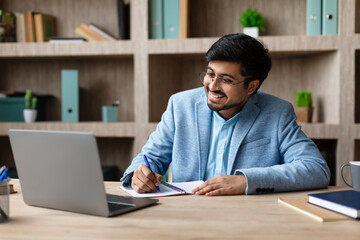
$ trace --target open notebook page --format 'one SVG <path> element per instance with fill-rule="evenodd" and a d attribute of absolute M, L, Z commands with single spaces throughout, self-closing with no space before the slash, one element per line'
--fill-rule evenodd
<path fill-rule="evenodd" d="M 169 187 L 164 184 L 160 184 L 159 189 L 160 187 L 160 192 L 142 193 L 138 193 L 130 187 L 127 187 L 121 186 L 121 189 L 125 191 L 131 195 L 135 197 L 149 198 L 156 197 L 173 196 L 177 195 L 192 194 L 191 190 L 199 186 L 204 182 L 202 181 L 194 181 L 190 182 L 184 182 L 170 183 L 166 183 L 181 189 L 183 191 L 179 191 Z"/>

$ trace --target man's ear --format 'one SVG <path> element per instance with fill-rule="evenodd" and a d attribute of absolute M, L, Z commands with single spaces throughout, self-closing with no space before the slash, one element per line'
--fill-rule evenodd
<path fill-rule="evenodd" d="M 250 82 L 248 86 L 248 95 L 251 95 L 258 87 L 260 83 L 260 81 L 258 80 L 254 80 Z"/>

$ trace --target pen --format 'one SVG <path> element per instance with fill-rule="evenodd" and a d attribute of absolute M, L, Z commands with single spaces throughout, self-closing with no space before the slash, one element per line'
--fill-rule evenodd
<path fill-rule="evenodd" d="M 7 175 L 6 174 L 8 170 L 6 167 L 4 170 L 2 170 L 0 177 L 0 182 L 1 182 L 5 179 L 7 179 Z"/>
<path fill-rule="evenodd" d="M 152 170 L 147 158 L 145 154 L 143 156 L 145 162 L 147 166 L 155 177 L 156 177 L 153 171 Z M 158 187 L 157 185 L 157 190 L 160 191 L 159 185 Z"/>

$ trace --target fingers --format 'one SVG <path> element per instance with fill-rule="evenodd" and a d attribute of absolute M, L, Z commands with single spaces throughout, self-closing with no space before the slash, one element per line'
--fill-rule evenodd
<path fill-rule="evenodd" d="M 144 193 L 148 192 L 157 191 L 157 186 L 159 186 L 162 179 L 162 175 L 155 173 L 155 177 L 154 175 L 146 165 L 140 165 L 134 172 L 131 185 L 134 190 L 139 193 Z"/>
<path fill-rule="evenodd" d="M 220 195 L 231 195 L 242 194 L 245 192 L 246 184 L 246 179 L 244 175 L 219 175 L 215 177 L 208 180 L 201 185 L 197 188 L 195 188 L 192 192 L 197 195 L 215 196 Z"/>

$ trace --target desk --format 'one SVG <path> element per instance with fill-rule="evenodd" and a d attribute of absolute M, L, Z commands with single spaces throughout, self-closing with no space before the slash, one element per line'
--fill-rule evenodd
<path fill-rule="evenodd" d="M 320 192 L 325 190 L 245 196 L 230 196 L 210 197 L 189 195 L 161 198 L 158 205 L 111 218 L 107 218 L 28 206 L 23 201 L 18 180 L 12 180 L 15 189 L 18 193 L 10 195 L 10 221 L 0 225 L 0 239 L 132 239 L 164 239 L 168 240 L 175 239 L 303 239 L 307 240 L 314 239 L 355 239 L 360 240 L 360 222 L 352 219 L 341 221 L 320 223 L 277 202 L 278 197 L 288 198 L 306 197 L 308 193 Z M 124 194 L 118 187 L 120 182 L 105 182 L 107 193 Z"/>

